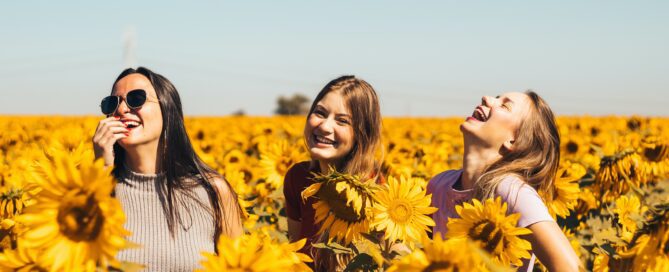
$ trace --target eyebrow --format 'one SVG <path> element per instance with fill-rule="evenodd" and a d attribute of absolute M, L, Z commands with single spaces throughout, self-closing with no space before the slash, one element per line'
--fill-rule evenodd
<path fill-rule="evenodd" d="M 510 103 L 515 104 L 515 102 L 509 98 L 507 97 L 503 97 L 503 98 L 499 95 L 495 97 L 498 99 L 502 98 L 503 102 L 512 102 Z"/>
<path fill-rule="evenodd" d="M 335 116 L 338 117 L 343 117 L 352 118 L 350 114 L 340 113 L 335 113 Z M 320 104 L 317 104 L 314 110 L 318 109 L 321 110 L 328 112 L 329 112 L 325 107 Z"/>

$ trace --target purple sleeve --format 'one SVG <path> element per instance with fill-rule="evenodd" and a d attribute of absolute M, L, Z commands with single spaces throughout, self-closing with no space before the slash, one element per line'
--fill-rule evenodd
<path fill-rule="evenodd" d="M 443 193 L 443 187 L 440 183 L 444 175 L 445 175 L 449 172 L 447 171 L 439 174 L 433 177 L 428 183 L 426 187 L 426 194 L 430 194 L 432 195 L 431 206 L 436 207 L 441 209 L 442 198 L 445 193 L 444 191 Z"/>
<path fill-rule="evenodd" d="M 508 205 L 507 214 L 518 213 L 521 215 L 517 225 L 520 227 L 527 227 L 535 223 L 543 221 L 554 221 L 542 199 L 538 194 L 535 189 L 516 177 L 507 177 L 501 181 L 496 190 L 497 195 L 502 197 L 502 198 Z"/>

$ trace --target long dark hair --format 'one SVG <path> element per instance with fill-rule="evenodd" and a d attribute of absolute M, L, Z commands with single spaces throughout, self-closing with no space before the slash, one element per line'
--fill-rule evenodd
<path fill-rule="evenodd" d="M 238 203 L 236 194 L 228 182 L 218 173 L 201 160 L 194 150 L 185 128 L 180 98 L 175 86 L 165 77 L 144 67 L 138 67 L 137 69 L 129 68 L 124 70 L 117 78 L 112 86 L 112 93 L 117 82 L 128 75 L 135 74 L 140 74 L 144 76 L 150 81 L 156 92 L 163 118 L 163 124 L 158 146 L 158 155 L 159 160 L 158 171 L 164 172 L 164 180 L 157 189 L 162 207 L 165 213 L 169 230 L 173 237 L 176 224 L 182 223 L 178 204 L 183 200 L 177 197 L 177 193 L 192 197 L 192 193 L 189 189 L 199 185 L 203 186 L 209 197 L 213 209 L 212 213 L 215 221 L 215 239 L 230 227 L 227 223 L 230 216 L 238 216 L 240 215 L 224 214 L 222 210 L 221 194 L 214 183 L 214 178 L 221 178 L 230 189 L 235 206 L 241 215 L 241 208 Z M 125 170 L 125 151 L 117 142 L 114 146 L 115 156 L 113 174 L 119 180 Z"/>

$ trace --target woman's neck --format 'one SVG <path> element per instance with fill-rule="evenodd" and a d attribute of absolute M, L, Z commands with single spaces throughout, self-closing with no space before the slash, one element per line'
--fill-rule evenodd
<path fill-rule="evenodd" d="M 485 168 L 501 157 L 499 153 L 493 150 L 465 144 L 465 148 L 463 158 L 463 172 L 461 182 L 462 189 L 466 190 L 473 188 L 475 183 L 484 172 Z"/>
<path fill-rule="evenodd" d="M 144 174 L 156 174 L 158 170 L 159 159 L 157 155 L 157 143 L 155 147 L 149 146 L 141 146 L 130 148 L 125 150 L 125 162 L 128 167 L 134 172 Z"/>

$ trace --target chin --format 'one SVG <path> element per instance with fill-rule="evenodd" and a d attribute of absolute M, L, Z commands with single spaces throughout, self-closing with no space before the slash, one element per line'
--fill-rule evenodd
<path fill-rule="evenodd" d="M 338 156 L 329 152 L 320 152 L 323 150 L 310 150 L 310 152 L 311 158 L 316 160 L 323 161 L 334 161 L 338 159 L 343 156 Z"/>
<path fill-rule="evenodd" d="M 137 145 L 136 141 L 133 139 L 124 138 L 124 139 L 119 140 L 118 143 L 124 148 L 133 146 Z"/>

